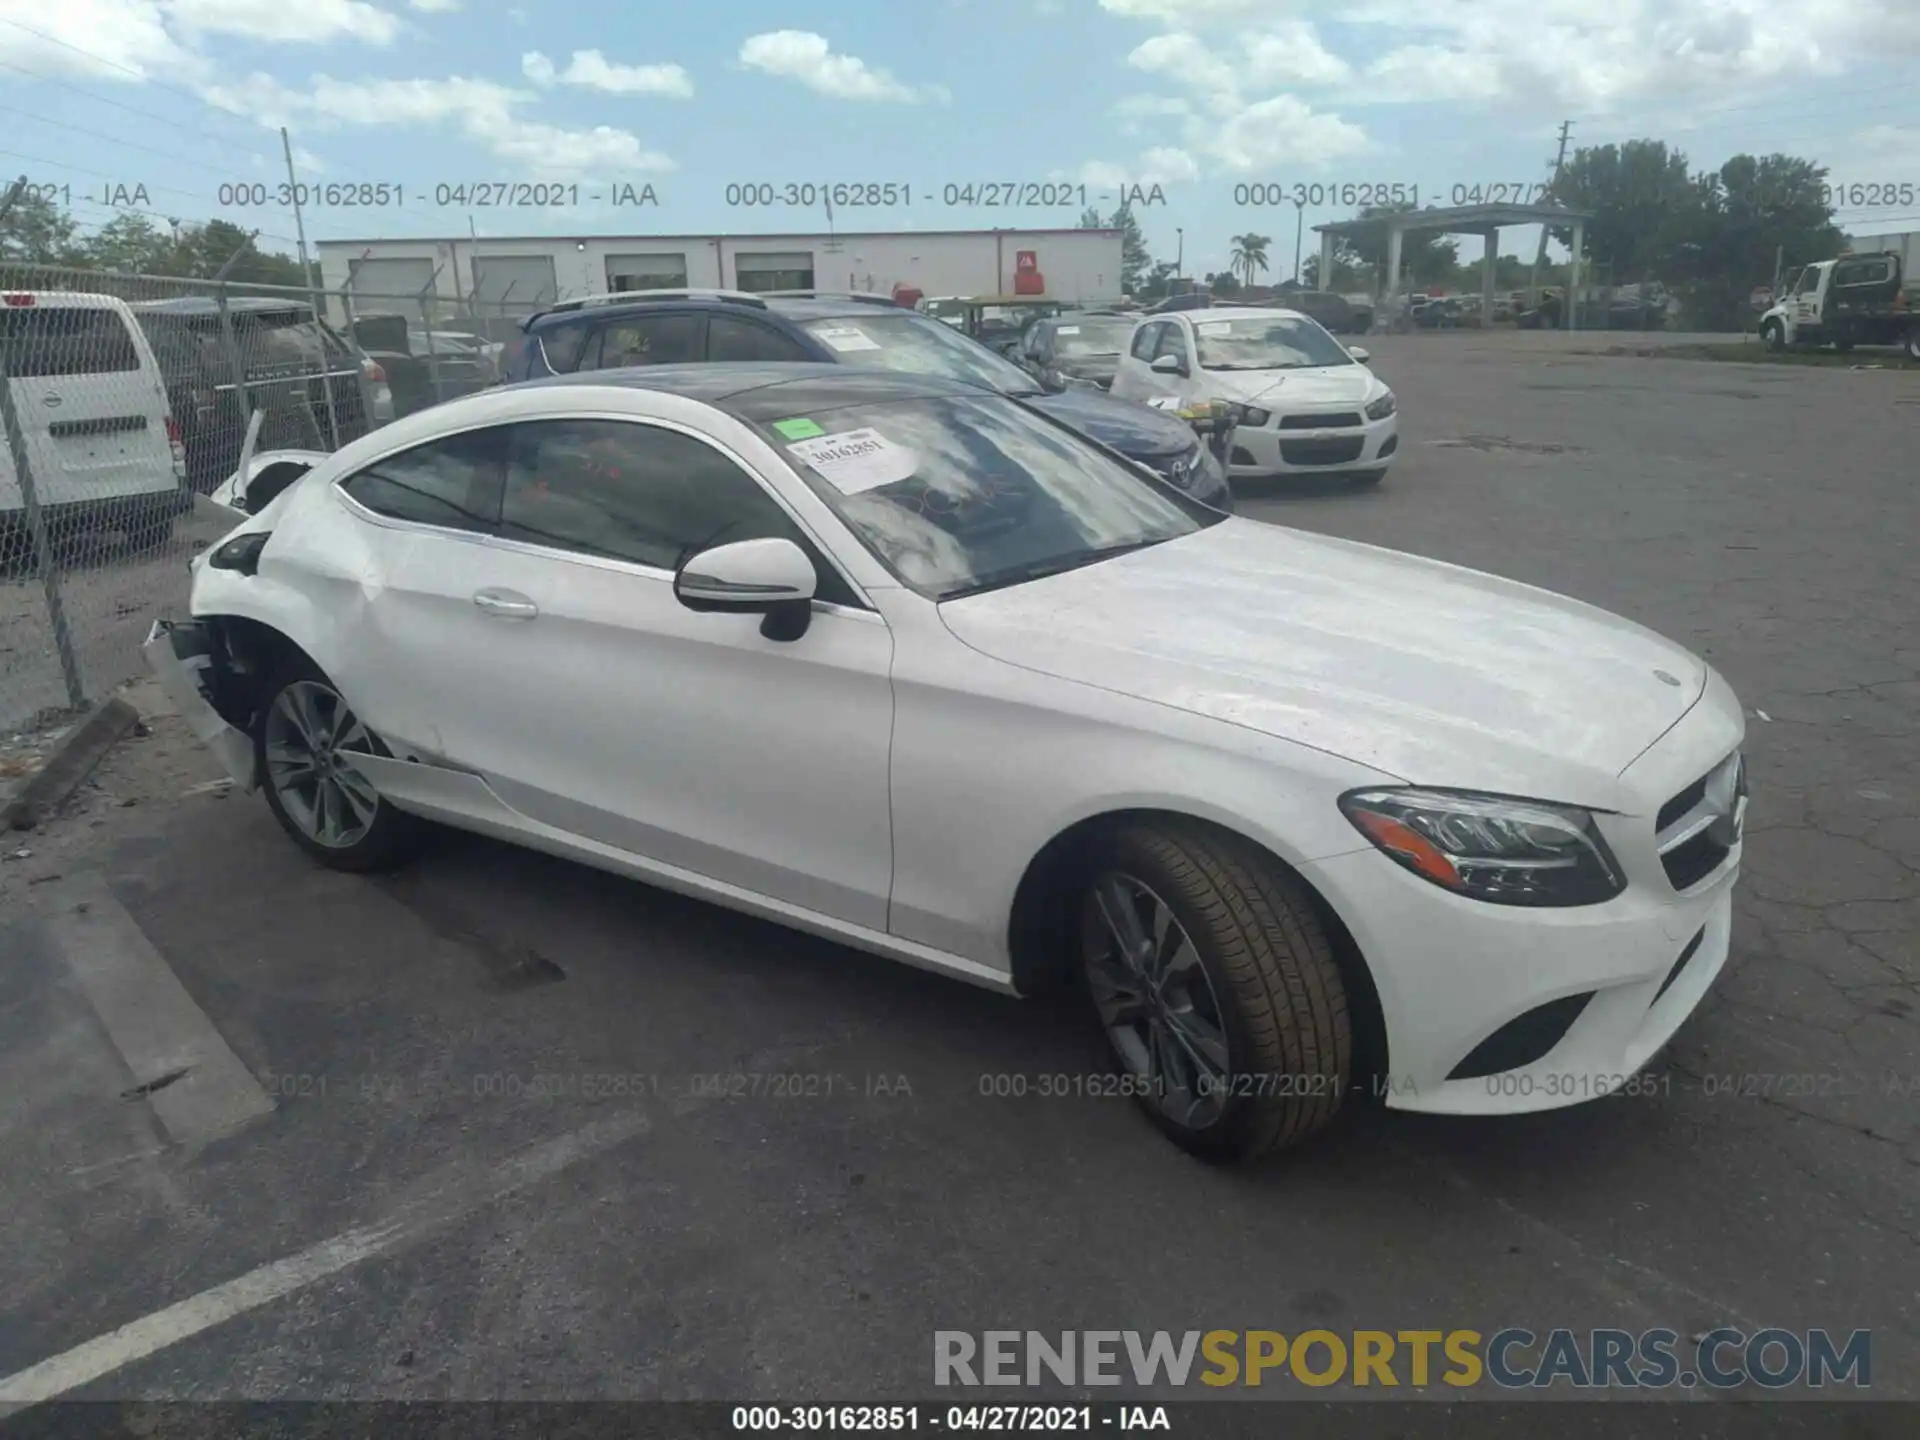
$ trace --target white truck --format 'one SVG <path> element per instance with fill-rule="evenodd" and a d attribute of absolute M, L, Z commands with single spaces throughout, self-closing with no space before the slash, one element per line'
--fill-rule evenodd
<path fill-rule="evenodd" d="M 1885 252 L 1849 255 L 1809 265 L 1788 280 L 1760 321 L 1760 336 L 1768 351 L 1779 352 L 1794 346 L 1832 345 L 1843 352 L 1857 345 L 1899 346 L 1910 360 L 1920 361 L 1920 288 L 1908 285 L 1899 253 Z"/>

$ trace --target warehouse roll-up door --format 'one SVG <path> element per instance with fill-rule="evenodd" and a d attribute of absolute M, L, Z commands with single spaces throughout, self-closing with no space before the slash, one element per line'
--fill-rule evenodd
<path fill-rule="evenodd" d="M 372 297 L 376 308 L 392 308 L 390 304 L 383 305 L 377 302 L 417 296 L 433 282 L 435 266 L 430 258 L 366 258 L 350 260 L 348 287 L 359 301 L 360 297 Z"/>
<path fill-rule="evenodd" d="M 685 253 L 608 255 L 606 262 L 608 289 L 613 292 L 625 292 L 637 290 L 686 288 L 688 284 L 688 269 Z"/>
<path fill-rule="evenodd" d="M 734 261 L 738 289 L 755 293 L 784 290 L 806 290 L 815 288 L 814 259 L 810 252 L 736 254 Z"/>
<path fill-rule="evenodd" d="M 473 261 L 473 301 L 485 313 L 525 313 L 552 303 L 558 297 L 554 263 L 552 256 L 481 256 Z"/>

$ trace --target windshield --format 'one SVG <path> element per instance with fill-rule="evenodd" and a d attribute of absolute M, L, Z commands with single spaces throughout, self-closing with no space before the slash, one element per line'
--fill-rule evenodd
<path fill-rule="evenodd" d="M 1128 319 L 1115 318 L 1096 320 L 1086 319 L 1059 325 L 1053 331 L 1055 353 L 1064 358 L 1119 355 L 1126 347 L 1134 330 L 1134 322 Z"/>
<path fill-rule="evenodd" d="M 894 401 L 770 419 L 760 430 L 901 583 L 930 598 L 945 599 L 1015 584 L 1193 533 L 1223 519 L 1020 405 L 997 396 Z"/>
<path fill-rule="evenodd" d="M 946 325 L 904 312 L 812 321 L 803 328 L 833 351 L 838 362 L 869 368 L 935 375 L 996 390 L 1009 395 L 1034 395 L 1042 392 L 1032 376 Z"/>
<path fill-rule="evenodd" d="M 1194 325 L 1198 363 L 1203 370 L 1278 370 L 1355 364 L 1345 348 L 1317 323 L 1304 318 L 1257 316 L 1198 320 Z"/>

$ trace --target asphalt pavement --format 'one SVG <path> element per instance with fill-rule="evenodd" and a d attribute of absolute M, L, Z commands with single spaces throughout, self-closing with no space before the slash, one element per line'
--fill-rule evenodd
<path fill-rule="evenodd" d="M 481 840 L 448 835 L 411 871 L 371 880 L 318 870 L 279 834 L 260 800 L 228 795 L 177 720 L 162 713 L 111 757 L 71 810 L 0 862 L 0 1378 L 0 1396 L 384 1399 L 931 1397 L 935 1330 L 1597 1328 L 1873 1330 L 1873 1393 L 1920 1400 L 1920 1028 L 1920 566 L 1920 383 L 1910 374 L 1581 356 L 1566 341 L 1458 334 L 1371 337 L 1374 365 L 1401 397 L 1402 461 L 1377 491 L 1305 487 L 1247 498 L 1248 515 L 1453 560 L 1561 590 L 1652 625 L 1707 655 L 1748 704 L 1753 808 L 1730 967 L 1642 1093 L 1538 1116 L 1469 1123 L 1361 1108 L 1313 1146 L 1251 1170 L 1210 1169 L 1169 1148 L 1123 1100 L 1076 1093 L 1101 1064 L 1098 1040 L 1075 1011 L 1003 999 L 596 872 Z"/>

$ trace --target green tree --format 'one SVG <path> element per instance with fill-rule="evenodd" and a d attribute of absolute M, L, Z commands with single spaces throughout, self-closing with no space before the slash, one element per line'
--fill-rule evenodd
<path fill-rule="evenodd" d="M 1163 260 L 1152 264 L 1151 269 L 1138 286 L 1129 291 L 1139 300 L 1155 300 L 1164 298 L 1172 293 L 1173 282 L 1176 277 L 1176 266 L 1174 262 Z"/>
<path fill-rule="evenodd" d="M 1080 216 L 1077 228 L 1086 229 L 1100 229 L 1105 227 L 1106 223 L 1097 208 L 1089 207 Z"/>
<path fill-rule="evenodd" d="M 1272 237 L 1251 233 L 1231 237 L 1229 269 L 1243 278 L 1246 285 L 1250 287 L 1255 283 L 1256 273 L 1268 270 L 1268 249 Z"/>
<path fill-rule="evenodd" d="M 46 195 L 29 189 L 22 189 L 0 224 L 0 261 L 52 264 L 73 263 L 77 223 Z M 0 186 L 0 201 L 11 187 Z"/>
<path fill-rule="evenodd" d="M 89 267 L 128 274 L 170 274 L 178 247 L 173 232 L 162 229 L 144 214 L 126 213 L 118 216 L 78 245 L 78 260 Z"/>
<path fill-rule="evenodd" d="M 1590 212 L 1584 227 L 1584 250 L 1587 263 L 1607 267 L 1612 275 L 1638 278 L 1659 262 L 1669 223 L 1693 201 L 1693 183 L 1686 156 L 1661 141 L 1644 139 L 1577 150 L 1550 189 L 1551 200 L 1572 209 Z M 1551 235 L 1562 247 L 1571 245 L 1571 228 L 1555 226 Z"/>
<path fill-rule="evenodd" d="M 1703 328 L 1742 329 L 1751 321 L 1745 298 L 1754 285 L 1771 282 L 1777 253 L 1791 266 L 1834 257 L 1844 247 L 1845 235 L 1835 223 L 1824 189 L 1826 170 L 1814 162 L 1782 154 L 1759 157 L 1743 154 L 1732 157 L 1716 171 L 1695 175 L 1688 203 L 1676 211 L 1665 228 L 1653 275 L 1678 293 L 1690 322 Z"/>
<path fill-rule="evenodd" d="M 1214 295 L 1225 298 L 1238 294 L 1242 288 L 1240 278 L 1230 270 L 1206 275 L 1205 281 L 1209 289 Z"/>
<path fill-rule="evenodd" d="M 1123 205 L 1114 212 L 1109 227 L 1118 230 L 1122 233 L 1122 288 L 1129 293 L 1137 292 L 1149 267 L 1152 263 L 1144 234 L 1129 205 Z"/>

